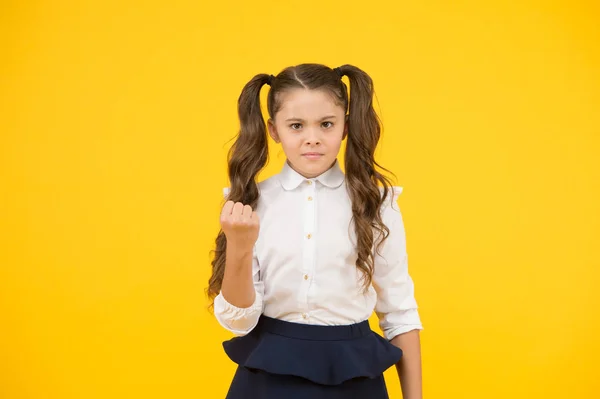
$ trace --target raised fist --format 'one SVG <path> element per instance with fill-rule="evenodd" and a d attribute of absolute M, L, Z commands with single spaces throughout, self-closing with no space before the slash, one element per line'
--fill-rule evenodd
<path fill-rule="evenodd" d="M 255 243 L 258 238 L 259 230 L 259 217 L 256 211 L 253 211 L 251 205 L 245 205 L 240 202 L 227 201 L 223 207 L 220 218 L 221 227 L 227 239 L 228 244 L 236 245 L 236 247 L 249 250 L 253 248 Z"/>

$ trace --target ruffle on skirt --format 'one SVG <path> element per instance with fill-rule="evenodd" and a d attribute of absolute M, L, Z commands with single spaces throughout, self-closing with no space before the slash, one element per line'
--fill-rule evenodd
<path fill-rule="evenodd" d="M 383 372 L 399 361 L 402 355 L 401 349 L 393 345 L 381 336 L 370 329 L 368 321 L 346 326 L 318 326 L 287 322 L 262 316 L 258 324 L 248 335 L 234 338 L 224 342 L 223 346 L 228 357 L 240 366 L 250 369 L 257 369 L 273 374 L 298 376 L 322 385 L 337 385 L 351 379 L 363 377 L 370 378 L 380 377 Z"/>

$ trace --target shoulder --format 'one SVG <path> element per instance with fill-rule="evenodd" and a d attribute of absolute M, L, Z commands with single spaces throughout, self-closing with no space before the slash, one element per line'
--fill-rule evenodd
<path fill-rule="evenodd" d="M 399 186 L 391 186 L 388 191 L 387 196 L 384 200 L 381 206 L 381 210 L 384 211 L 388 209 L 392 209 L 398 211 L 399 211 L 399 207 L 397 203 L 398 198 L 403 191 L 403 187 Z M 384 196 L 385 192 L 384 188 L 380 186 L 379 190 L 382 197 Z"/>
<path fill-rule="evenodd" d="M 383 222 L 390 230 L 394 235 L 399 233 L 403 234 L 404 229 L 403 224 L 403 216 L 397 200 L 399 196 L 402 192 L 403 188 L 399 186 L 391 186 L 392 191 L 388 191 L 388 196 L 381 205 L 380 214 Z M 380 190 L 383 196 L 384 191 L 382 187 Z"/>
<path fill-rule="evenodd" d="M 271 193 L 276 190 L 280 187 L 279 181 L 275 175 L 259 182 L 258 185 L 259 193 L 262 195 L 260 196 Z M 224 187 L 222 190 L 224 199 L 227 199 L 230 191 L 230 187 Z"/>
<path fill-rule="evenodd" d="M 268 194 L 276 190 L 280 189 L 281 186 L 277 175 L 274 175 L 258 183 L 258 187 L 261 194 Z"/>
<path fill-rule="evenodd" d="M 400 186 L 390 186 L 390 188 L 388 191 L 388 196 L 390 192 L 391 192 L 396 199 L 402 192 L 404 187 Z M 384 187 L 379 187 L 380 192 L 383 196 L 384 192 Z"/>

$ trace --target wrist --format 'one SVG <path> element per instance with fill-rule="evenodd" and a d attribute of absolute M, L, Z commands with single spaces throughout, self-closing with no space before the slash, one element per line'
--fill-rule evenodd
<path fill-rule="evenodd" d="M 227 242 L 226 251 L 226 258 L 233 260 L 241 260 L 253 257 L 254 245 L 250 245 L 243 243 L 238 244 L 234 242 Z"/>

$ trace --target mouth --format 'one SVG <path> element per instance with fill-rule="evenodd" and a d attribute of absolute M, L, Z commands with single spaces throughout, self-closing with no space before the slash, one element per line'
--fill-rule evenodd
<path fill-rule="evenodd" d="M 303 157 L 314 160 L 314 159 L 318 159 L 324 155 L 320 153 L 308 152 L 310 153 L 306 153 L 302 154 Z"/>

